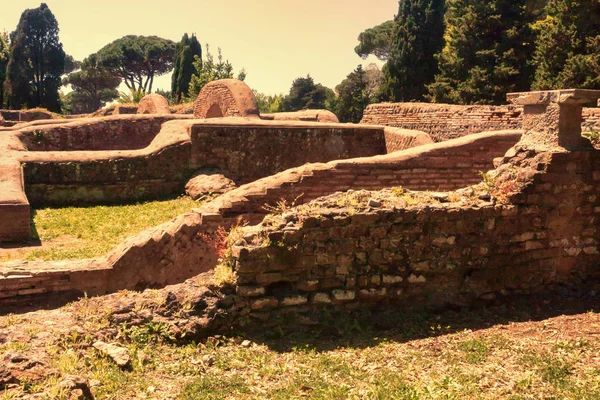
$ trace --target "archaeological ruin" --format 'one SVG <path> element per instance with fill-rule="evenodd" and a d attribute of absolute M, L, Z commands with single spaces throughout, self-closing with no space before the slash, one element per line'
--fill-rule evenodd
<path fill-rule="evenodd" d="M 600 181 L 600 153 L 582 133 L 599 126 L 600 109 L 583 107 L 600 99 L 600 91 L 570 90 L 509 94 L 510 106 L 459 106 L 414 103 L 370 105 L 361 124 L 340 124 L 332 113 L 316 110 L 284 114 L 260 115 L 252 91 L 242 82 L 227 79 L 206 85 L 194 105 L 194 114 L 173 114 L 158 95 L 143 100 L 134 115 L 24 122 L 0 129 L 0 147 L 5 155 L 0 162 L 0 242 L 22 243 L 30 239 L 31 208 L 87 204 L 116 204 L 181 195 L 188 188 L 214 185 L 214 175 L 222 176 L 217 197 L 173 220 L 129 238 L 104 257 L 77 261 L 41 262 L 12 261 L 0 265 L 0 305 L 42 300 L 61 293 L 95 296 L 126 289 L 139 290 L 179 283 L 215 268 L 231 268 L 234 278 L 233 300 L 226 305 L 236 319 L 267 321 L 290 315 L 305 319 L 325 308 L 346 310 L 365 305 L 408 307 L 428 305 L 465 304 L 503 294 L 541 291 L 560 283 L 574 283 L 597 275 L 600 256 L 598 237 L 600 202 L 595 185 Z M 217 250 L 218 230 L 231 228 L 227 257 Z"/>

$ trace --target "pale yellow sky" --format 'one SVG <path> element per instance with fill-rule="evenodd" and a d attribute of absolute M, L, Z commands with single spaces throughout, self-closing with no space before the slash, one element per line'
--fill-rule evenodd
<path fill-rule="evenodd" d="M 247 72 L 247 82 L 252 88 L 268 94 L 287 93 L 294 79 L 310 73 L 317 82 L 333 88 L 360 63 L 366 64 L 377 61 L 373 56 L 364 62 L 353 51 L 360 32 L 393 17 L 397 11 L 398 0 L 213 0 L 45 0 L 59 22 L 61 40 L 67 53 L 81 60 L 110 42 L 127 34 L 154 35 L 178 41 L 185 32 L 195 33 L 202 44 L 208 43 L 211 47 L 211 53 L 216 54 L 217 46 L 222 48 L 224 56 L 232 62 L 236 71 L 243 67 Z M 14 31 L 23 10 L 38 7 L 41 0 L 1 0 L 0 30 Z M 170 77 L 166 76 L 157 80 L 155 87 L 170 90 Z"/>

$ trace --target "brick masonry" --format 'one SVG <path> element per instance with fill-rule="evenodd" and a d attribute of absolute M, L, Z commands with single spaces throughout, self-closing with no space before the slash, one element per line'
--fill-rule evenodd
<path fill-rule="evenodd" d="M 170 222 L 143 232 L 121 244 L 104 258 L 82 261 L 73 271 L 77 273 L 64 282 L 68 268 L 57 271 L 55 263 L 17 264 L 0 266 L 0 285 L 10 285 L 26 290 L 37 290 L 40 294 L 72 291 L 94 295 L 125 289 L 160 286 L 181 281 L 214 268 L 218 259 L 212 246 L 203 238 L 211 235 L 218 227 L 232 225 L 241 215 L 253 223 L 259 223 L 266 213 L 265 204 L 275 204 L 283 199 L 300 204 L 316 197 L 351 188 L 381 189 L 394 184 L 393 176 L 425 175 L 419 166 L 430 165 L 429 179 L 419 180 L 408 186 L 435 190 L 445 175 L 451 174 L 450 165 L 454 165 L 465 174 L 466 179 L 450 178 L 449 184 L 456 188 L 478 180 L 479 170 L 491 167 L 491 159 L 500 156 L 520 138 L 521 132 L 512 132 L 488 133 L 375 157 L 335 161 L 325 164 L 310 164 L 283 172 L 240 187 Z M 4 303 L 26 301 L 18 291 L 5 296 Z M 45 277 L 32 284 L 30 278 Z M 90 270 L 88 278 L 86 269 Z"/>
<path fill-rule="evenodd" d="M 374 124 L 423 131 L 431 135 L 434 141 L 438 142 L 475 133 L 509 129 L 522 129 L 522 107 L 514 106 L 491 106 L 473 105 L 469 106 L 459 105 L 420 103 L 382 103 L 369 105 L 365 111 L 361 124 Z M 600 108 L 585 108 L 583 115 L 584 119 L 583 126 L 585 131 L 587 127 L 594 126 L 600 131 Z"/>
<path fill-rule="evenodd" d="M 351 215 L 345 210 L 323 207 L 313 214 L 288 212 L 284 216 L 274 217 L 257 228 L 247 228 L 240 235 L 245 239 L 233 249 L 238 294 L 245 299 L 237 306 L 250 317 L 271 323 L 283 314 L 318 315 L 324 307 L 351 309 L 364 304 L 376 306 L 393 303 L 394 307 L 465 305 L 477 299 L 490 299 L 501 293 L 540 291 L 550 285 L 567 284 L 598 277 L 600 257 L 598 237 L 600 201 L 596 188 L 600 180 L 600 152 L 538 153 L 523 148 L 506 160 L 505 170 L 523 177 L 521 183 L 525 189 L 513 193 L 507 205 L 480 202 L 470 205 L 452 203 L 429 206 L 420 205 L 395 208 L 383 207 L 376 209 L 363 206 L 363 211 Z"/>

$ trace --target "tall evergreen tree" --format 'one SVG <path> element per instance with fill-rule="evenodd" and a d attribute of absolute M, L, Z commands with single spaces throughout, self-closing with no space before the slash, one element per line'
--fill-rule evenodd
<path fill-rule="evenodd" d="M 429 86 L 430 98 L 436 102 L 442 102 L 464 104 L 500 104 L 505 102 L 505 96 L 508 91 L 528 91 L 533 70 L 529 59 L 533 51 L 533 43 L 529 20 L 530 13 L 526 10 L 527 0 L 448 0 L 448 8 L 446 16 L 446 45 L 438 56 L 440 72 L 436 77 L 435 82 Z"/>
<path fill-rule="evenodd" d="M 7 33 L 0 33 L 0 108 L 4 108 L 4 101 L 5 97 L 4 92 L 4 84 L 6 77 L 6 72 L 9 59 L 9 42 Z"/>
<path fill-rule="evenodd" d="M 535 56 L 535 62 L 537 66 L 533 88 L 540 90 L 546 89 L 575 88 L 600 89 L 600 0 L 550 0 L 546 8 L 546 18 L 537 24 L 539 34 Z"/>
<path fill-rule="evenodd" d="M 358 65 L 356 69 L 347 76 L 336 88 L 338 96 L 335 112 L 341 122 L 359 123 L 362 119 L 364 110 L 370 102 L 367 85 L 366 72 L 362 69 L 362 65 Z"/>
<path fill-rule="evenodd" d="M 201 64 L 202 56 L 202 48 L 194 33 L 190 38 L 186 32 L 181 41 L 176 46 L 174 60 L 174 69 L 172 77 L 172 83 L 171 90 L 173 98 L 177 103 L 181 102 L 183 97 L 187 96 L 192 76 L 195 72 L 194 62 L 197 56 Z"/>
<path fill-rule="evenodd" d="M 307 78 L 299 77 L 293 81 L 289 94 L 285 96 L 282 102 L 282 111 L 286 112 L 297 111 L 305 109 L 331 109 L 330 103 L 335 96 L 334 92 L 330 89 L 320 84 L 316 84 L 311 76 L 307 74 Z"/>
<path fill-rule="evenodd" d="M 10 58 L 7 68 L 7 82 L 10 107 L 16 109 L 27 107 L 43 107 L 55 112 L 61 112 L 59 90 L 61 83 L 61 76 L 64 72 L 65 58 L 65 53 L 59 40 L 59 27 L 56 19 L 46 4 L 42 3 L 38 8 L 25 10 L 22 14 L 16 30 L 11 33 Z"/>
<path fill-rule="evenodd" d="M 384 83 L 382 87 L 382 94 L 384 98 L 400 101 L 422 100 L 427 91 L 426 85 L 433 82 L 437 69 L 437 62 L 434 55 L 442 49 L 444 42 L 444 18 L 445 0 L 400 0 L 398 13 L 395 18 L 395 23 L 392 33 L 389 58 L 384 70 Z"/>

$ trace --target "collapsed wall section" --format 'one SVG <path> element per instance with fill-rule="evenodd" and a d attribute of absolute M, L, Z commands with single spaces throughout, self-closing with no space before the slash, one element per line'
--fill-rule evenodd
<path fill-rule="evenodd" d="M 242 216 L 253 222 L 261 221 L 267 211 L 265 205 L 275 205 L 283 199 L 300 204 L 317 197 L 352 188 L 362 188 L 379 189 L 403 183 L 401 176 L 426 175 L 415 182 L 406 181 L 408 186 L 435 189 L 440 185 L 438 179 L 459 187 L 469 182 L 478 180 L 479 170 L 491 167 L 491 159 L 500 156 L 521 137 L 521 131 L 492 134 L 483 134 L 446 143 L 432 145 L 372 158 L 363 158 L 335 161 L 325 164 L 310 164 L 283 172 L 240 187 L 223 195 L 189 214 L 130 238 L 112 251 L 106 258 L 88 261 L 90 278 L 86 280 L 85 264 L 67 275 L 65 268 L 53 273 L 53 265 L 40 265 L 33 271 L 28 265 L 0 269 L 0 275 L 4 274 L 4 281 L 0 280 L 0 296 L 4 294 L 2 284 L 16 289 L 5 293 L 3 302 L 22 301 L 19 297 L 28 294 L 19 290 L 32 290 L 48 294 L 67 291 L 87 292 L 91 294 L 101 294 L 122 289 L 130 289 L 178 282 L 215 267 L 217 258 L 211 236 L 219 226 L 227 227 Z M 461 164 L 466 180 L 462 178 L 452 182 L 449 168 L 439 165 L 440 160 L 449 163 Z M 430 174 L 425 174 L 412 164 L 418 160 L 431 168 Z M 389 174 L 398 174 L 397 179 Z"/>
<path fill-rule="evenodd" d="M 489 299 L 501 293 L 541 291 L 547 286 L 599 277 L 600 254 L 597 233 L 600 226 L 600 200 L 595 189 L 600 181 L 600 155 L 596 152 L 541 154 L 537 156 L 529 169 L 518 171 L 531 182 L 506 205 L 478 202 L 471 205 L 454 203 L 396 208 L 383 206 L 373 209 L 364 204 L 355 214 L 319 203 L 318 211 L 288 211 L 285 215 L 267 220 L 257 228 L 248 228 L 240 234 L 244 239 L 233 251 L 238 294 L 246 299 L 241 308 L 251 310 L 251 316 L 264 321 L 273 321 L 282 314 L 295 313 L 318 316 L 323 308 L 351 309 L 365 303 L 376 305 L 391 303 L 397 308 L 467 304 L 478 298 Z"/>

